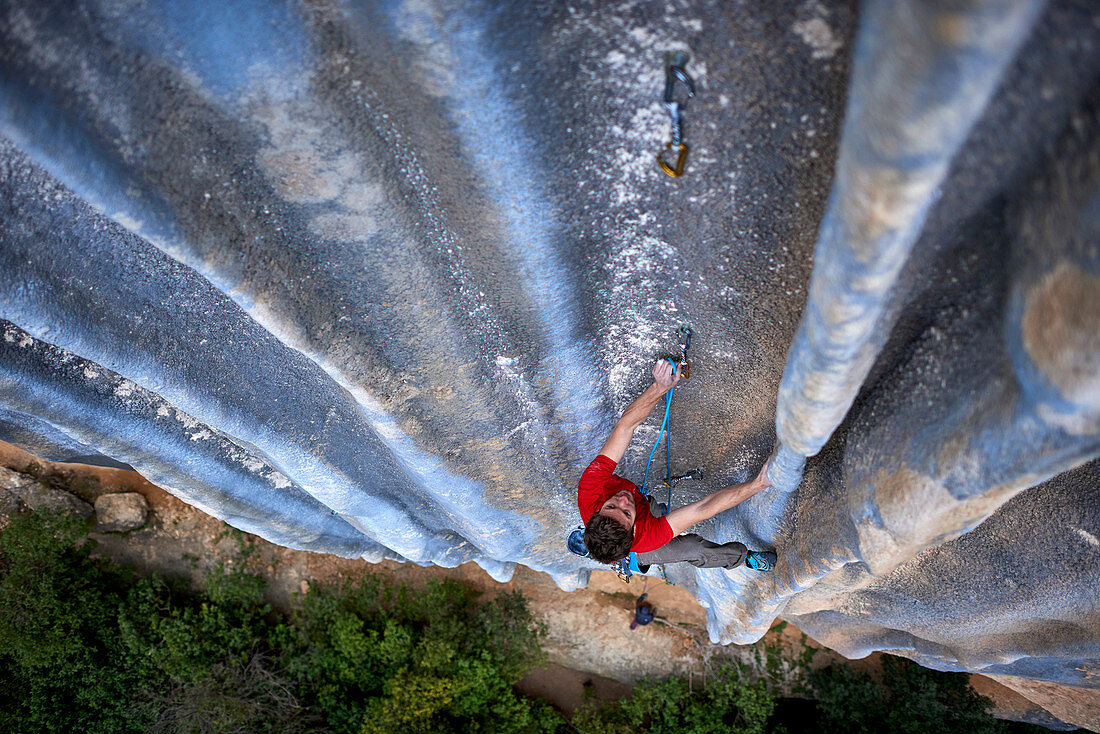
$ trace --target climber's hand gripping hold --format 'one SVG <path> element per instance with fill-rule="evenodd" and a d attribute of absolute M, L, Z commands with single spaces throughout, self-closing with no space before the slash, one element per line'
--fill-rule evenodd
<path fill-rule="evenodd" d="M 771 486 L 767 473 L 769 460 L 754 479 L 746 483 L 733 485 L 717 491 L 702 499 L 671 511 L 666 517 L 674 535 L 679 535 L 694 525 L 704 521 L 724 511 L 737 506 L 753 496 Z"/>

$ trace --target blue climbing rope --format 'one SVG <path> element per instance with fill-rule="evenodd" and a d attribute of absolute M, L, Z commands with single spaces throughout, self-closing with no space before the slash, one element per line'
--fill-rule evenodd
<path fill-rule="evenodd" d="M 663 435 L 670 434 L 669 422 L 670 410 L 675 385 L 673 385 L 666 395 L 666 409 L 659 434 L 650 453 L 640 490 L 643 496 L 648 497 L 647 482 L 651 461 Z M 671 459 L 670 440 L 666 439 L 666 480 L 671 478 Z M 680 366 L 669 357 L 668 361 L 672 364 L 674 378 Z M 672 488 L 670 483 L 669 490 L 668 505 L 671 509 L 671 492 Z"/>
<path fill-rule="evenodd" d="M 670 411 L 675 385 L 673 385 L 666 395 L 666 408 L 660 431 L 648 458 L 645 472 L 640 490 L 643 496 L 648 498 L 647 482 L 651 462 L 662 436 L 666 436 L 666 483 L 669 487 L 666 509 L 671 510 L 672 483 L 671 478 L 671 443 L 670 439 L 671 431 L 669 425 Z M 666 583 L 671 584 L 663 564 L 658 567 Z M 668 361 L 673 365 L 673 377 L 677 374 L 679 367 L 677 362 L 669 358 Z M 632 562 L 635 554 L 631 553 L 629 558 Z"/>

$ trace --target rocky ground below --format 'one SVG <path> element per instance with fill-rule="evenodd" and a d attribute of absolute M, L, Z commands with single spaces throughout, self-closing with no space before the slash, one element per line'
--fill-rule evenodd
<path fill-rule="evenodd" d="M 416 586 L 437 578 L 460 579 L 489 596 L 514 589 L 523 593 L 536 616 L 546 622 L 548 663 L 527 676 L 519 686 L 524 693 L 545 698 L 569 714 L 588 697 L 609 700 L 626 694 L 643 679 L 685 675 L 703 684 L 712 666 L 731 659 L 759 666 L 769 650 L 780 652 L 781 667 L 790 670 L 811 651 L 814 666 L 824 664 L 834 655 L 785 623 L 777 624 L 764 639 L 752 646 L 710 644 L 705 628 L 705 611 L 687 591 L 655 579 L 634 579 L 628 586 L 611 573 L 594 573 L 588 588 L 563 593 L 548 576 L 519 566 L 511 582 L 499 584 L 472 562 L 452 569 L 388 562 L 377 564 L 280 547 L 247 535 L 253 550 L 248 560 L 268 581 L 269 602 L 284 609 L 294 605 L 294 596 L 311 585 L 366 573 L 381 573 Z M 55 507 L 96 519 L 91 536 L 98 544 L 96 552 L 145 573 L 188 578 L 196 585 L 215 564 L 241 562 L 241 534 L 128 470 L 48 462 L 0 441 L 0 514 L 22 505 Z M 983 676 L 974 675 L 972 686 L 995 701 L 997 717 L 1051 723 L 1051 715 L 1021 694 Z M 637 597 L 644 592 L 658 615 L 651 624 L 631 629 Z M 856 666 L 876 666 L 874 655 Z"/>

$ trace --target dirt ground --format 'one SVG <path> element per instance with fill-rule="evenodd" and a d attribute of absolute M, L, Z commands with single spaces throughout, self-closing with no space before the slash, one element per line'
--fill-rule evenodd
<path fill-rule="evenodd" d="M 294 604 L 294 595 L 316 584 L 367 573 L 380 573 L 415 586 L 440 577 L 462 580 L 489 596 L 512 590 L 522 591 L 535 615 L 546 623 L 548 663 L 527 675 L 518 686 L 522 693 L 546 699 L 569 715 L 587 699 L 614 700 L 630 693 L 633 684 L 647 677 L 658 679 L 679 673 L 703 683 L 712 664 L 731 659 L 753 662 L 762 646 L 778 645 L 793 657 L 801 655 L 803 642 L 816 650 L 813 664 L 824 664 L 833 655 L 789 625 L 777 625 L 764 639 L 752 646 L 710 644 L 705 628 L 705 611 L 687 591 L 655 579 L 636 579 L 627 586 L 611 573 L 595 572 L 587 589 L 562 592 L 547 575 L 519 566 L 510 582 L 498 584 L 473 562 L 452 569 L 386 561 L 378 564 L 280 547 L 246 535 L 255 548 L 248 562 L 266 578 L 270 603 L 285 610 Z M 196 585 L 214 564 L 240 562 L 240 535 L 216 519 L 183 502 L 132 471 L 46 461 L 0 441 L 0 466 L 26 474 L 50 473 L 63 478 L 69 490 L 91 504 L 101 493 L 138 492 L 149 502 L 150 517 L 144 528 L 126 533 L 91 533 L 98 543 L 97 552 L 144 573 L 186 578 Z M 981 676 L 973 676 L 976 689 L 995 700 L 999 715 L 1033 709 L 1035 705 L 1013 690 Z M 631 631 L 636 597 L 644 591 L 655 608 L 657 620 Z M 855 665 L 875 667 L 875 656 Z"/>

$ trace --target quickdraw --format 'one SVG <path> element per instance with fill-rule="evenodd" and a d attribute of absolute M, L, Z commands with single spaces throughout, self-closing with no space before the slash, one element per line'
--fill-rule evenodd
<path fill-rule="evenodd" d="M 689 148 L 683 141 L 683 118 L 682 113 L 687 101 L 695 96 L 695 84 L 684 69 L 689 56 L 681 51 L 667 55 L 666 61 L 666 81 L 663 102 L 671 118 L 672 128 L 671 140 L 656 157 L 660 169 L 669 176 L 675 178 L 683 175 Z M 674 90 L 678 81 L 687 89 L 687 94 L 682 101 L 676 99 Z M 677 151 L 675 165 L 671 166 L 663 160 L 664 155 L 674 147 Z"/>

